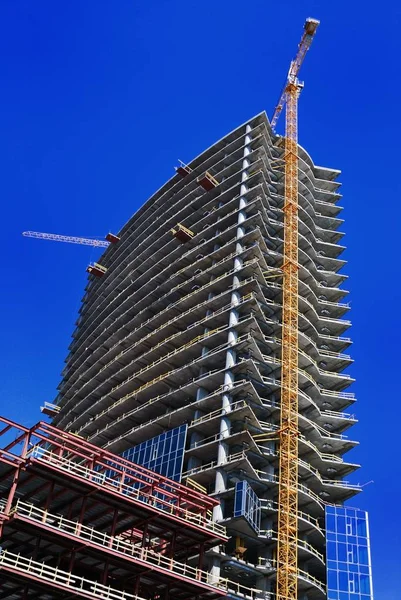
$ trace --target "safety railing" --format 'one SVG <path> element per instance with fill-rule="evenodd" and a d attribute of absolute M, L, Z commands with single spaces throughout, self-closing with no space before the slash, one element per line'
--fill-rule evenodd
<path fill-rule="evenodd" d="M 214 418 L 228 414 L 229 416 L 233 412 L 238 410 L 247 406 L 246 400 L 240 400 L 231 404 L 228 410 L 224 408 L 220 408 L 208 413 L 201 416 L 191 421 L 190 426 L 197 425 L 201 423 L 206 422 Z"/>
<path fill-rule="evenodd" d="M 203 302 L 173 318 L 165 322 L 160 326 L 141 338 L 138 342 L 125 349 L 104 365 L 98 370 L 97 375 L 98 375 L 108 368 L 125 355 L 133 350 L 138 345 L 142 344 L 148 339 L 154 336 L 159 332 L 170 325 L 183 320 L 183 317 L 190 314 L 195 310 L 207 304 L 211 300 L 207 300 Z M 191 323 L 191 328 L 198 326 L 223 313 L 230 309 L 233 306 L 229 303 L 195 322 Z M 148 352 L 154 351 L 163 345 L 183 334 L 187 330 L 184 330 L 167 337 L 162 340 L 154 346 L 151 347 Z M 144 325 L 153 320 L 148 318 L 148 322 L 143 323 L 137 328 L 131 331 L 126 337 L 119 341 L 117 345 L 120 346 L 122 341 L 131 336 L 137 329 L 141 329 Z M 254 294 L 250 293 L 241 297 L 237 305 L 241 305 L 252 298 Z M 125 369 L 130 364 L 128 364 L 112 375 L 114 376 Z M 215 301 L 218 295 L 213 297 Z"/>
<path fill-rule="evenodd" d="M 150 567 L 154 566 L 176 575 L 219 588 L 226 589 L 226 580 L 217 580 L 212 585 L 210 573 L 163 555 L 149 548 L 133 544 L 119 536 L 113 536 L 69 519 L 61 515 L 50 513 L 31 504 L 18 500 L 10 513 L 24 518 L 41 525 L 45 525 L 56 530 L 61 534 L 65 533 L 78 539 L 108 551 L 120 554 L 138 561 L 147 563 Z"/>
<path fill-rule="evenodd" d="M 320 580 L 309 573 L 301 569 L 297 569 L 297 575 L 308 582 L 309 582 L 316 586 L 325 594 L 326 588 L 324 583 Z M 276 559 L 270 558 L 258 557 L 258 566 L 262 568 L 267 568 L 275 571 L 277 567 L 277 563 Z"/>
<path fill-rule="evenodd" d="M 297 541 L 298 548 L 302 548 L 308 552 L 313 555 L 325 565 L 324 555 L 320 552 L 311 544 L 305 540 L 298 538 Z M 278 535 L 276 531 L 272 529 L 268 530 L 259 530 L 258 537 L 265 537 L 269 539 L 276 540 L 278 539 Z"/>
<path fill-rule="evenodd" d="M 36 446 L 27 453 L 27 458 L 31 458 L 61 470 L 86 481 L 89 481 L 95 485 L 100 486 L 106 491 L 110 491 L 120 495 L 127 500 L 133 500 L 147 506 L 155 508 L 163 514 L 167 514 L 180 519 L 184 522 L 221 535 L 225 535 L 225 528 L 211 520 L 207 519 L 201 514 L 190 511 L 169 501 L 168 496 L 163 495 L 163 489 L 159 486 L 157 491 L 149 491 L 145 489 L 141 485 L 129 484 L 114 479 L 103 472 L 96 471 L 84 465 L 59 456 L 56 453 L 41 446 Z"/>
<path fill-rule="evenodd" d="M 189 278 L 173 287 L 170 288 L 167 293 L 160 297 L 158 300 L 168 295 L 169 297 L 174 292 L 193 281 L 198 277 L 196 275 Z M 231 259 L 233 256 L 241 254 L 236 252 L 231 255 L 222 259 L 205 269 L 202 273 L 206 274 L 214 270 L 215 268 Z M 118 312 L 116 319 L 120 317 L 127 312 L 119 313 L 122 303 L 117 302 L 120 295 L 126 291 L 123 290 L 113 297 L 113 303 L 117 304 L 110 314 Z M 108 307 L 106 306 L 103 311 L 96 315 L 96 320 L 98 323 L 93 330 L 91 336 L 97 330 L 101 323 L 100 318 Z M 133 296 L 129 296 L 122 302 L 127 302 Z M 149 277 L 144 285 L 148 285 L 151 280 Z M 152 279 L 160 277 L 160 273 L 157 273 Z M 137 293 L 142 289 L 140 288 L 134 292 Z M 252 259 L 251 261 L 247 261 L 247 263 L 252 263 Z M 170 268 L 170 264 L 169 266 L 165 268 Z M 85 327 L 88 328 L 89 324 Z"/>
<path fill-rule="evenodd" d="M 107 394 L 113 393 L 134 379 L 140 376 L 144 373 L 158 365 L 162 364 L 169 359 L 183 351 L 186 350 L 219 332 L 229 329 L 228 324 L 223 326 L 219 327 L 200 335 L 183 345 L 149 363 L 141 369 L 135 372 L 126 379 L 117 385 L 111 388 Z M 158 344 L 142 354 L 141 359 L 173 339 L 179 336 L 182 332 L 181 332 L 163 340 Z M 130 365 L 125 365 L 117 371 L 112 374 L 113 379 L 126 369 Z M 135 364 L 136 361 L 133 361 L 129 364 Z M 110 365 L 107 365 L 103 368 L 107 368 Z M 104 382 L 98 386 L 99 387 L 104 384 Z"/>
<path fill-rule="evenodd" d="M 220 463 L 217 461 L 212 461 L 203 465 L 198 466 L 188 470 L 182 474 L 183 478 L 211 469 L 222 467 L 227 464 L 240 460 L 248 458 L 247 457 L 246 451 L 242 451 L 228 456 L 225 462 Z"/>
<path fill-rule="evenodd" d="M 304 435 L 300 435 L 299 438 L 301 442 L 307 445 L 314 450 L 315 453 L 319 456 L 321 460 L 334 462 L 339 463 L 344 463 L 344 460 L 340 457 L 333 454 L 325 453 L 320 452 L 316 445 L 307 439 Z M 306 421 L 321 434 L 322 437 L 325 437 L 337 439 L 343 439 L 343 436 L 340 436 L 340 434 L 332 434 L 324 429 L 318 425 L 313 421 L 302 415 L 298 417 Z M 264 430 L 271 431 L 277 431 L 280 427 L 272 423 L 264 422 L 259 420 L 259 424 Z M 263 403 L 267 405 L 271 403 Z"/>
<path fill-rule="evenodd" d="M 318 387 L 318 385 L 316 381 L 309 373 L 302 369 L 298 369 L 298 373 L 313 383 L 313 384 L 319 391 L 322 396 L 327 396 L 336 397 L 342 399 L 350 399 L 354 400 L 354 393 L 350 393 L 338 391 L 328 390 L 327 389 Z M 272 383 L 272 378 L 261 376 L 262 380 L 268 383 Z M 278 359 L 271 362 L 277 364 Z M 279 383 L 277 384 L 280 385 L 279 380 L 275 380 Z M 267 362 L 270 362 L 269 359 Z"/>
<path fill-rule="evenodd" d="M 158 298 L 158 302 L 164 298 L 170 295 L 172 291 L 177 290 L 191 281 L 195 278 L 191 277 L 193 278 L 187 279 L 183 282 L 181 282 L 176 286 L 174 288 L 170 288 L 167 292 Z M 76 359 L 71 363 L 70 367 L 72 367 L 79 358 L 77 350 L 78 351 L 82 345 L 88 343 L 88 335 L 82 340 L 80 341 L 74 349 L 77 353 Z M 95 339 L 108 329 L 104 328 L 102 331 L 98 332 L 101 322 L 98 323 L 90 334 L 92 336 L 96 333 Z M 117 315 L 115 319 L 112 320 L 110 324 L 114 322 L 118 319 L 125 315 L 131 310 L 132 304 L 130 304 L 125 311 Z M 207 273 L 217 265 L 225 262 L 227 258 L 222 259 L 222 260 L 203 271 L 202 273 Z M 236 225 L 231 225 L 225 229 L 219 232 L 219 236 L 235 226 Z M 124 290 L 112 298 L 114 303 L 118 298 L 124 291 Z M 143 310 L 138 312 L 136 316 L 148 309 L 150 307 L 146 306 Z M 121 303 L 112 311 L 115 312 L 120 309 Z M 205 285 L 209 285 L 220 278 L 219 276 L 212 281 Z M 132 300 L 132 295 L 126 298 L 124 302 L 129 300 L 131 298 Z M 185 297 L 174 303 L 177 304 L 182 301 Z M 135 293 L 139 292 L 143 288 L 139 288 Z M 97 314 L 98 321 L 101 315 Z M 233 212 L 238 212 L 238 207 Z M 157 273 L 157 277 L 159 277 L 161 273 Z M 106 308 L 101 312 L 102 315 Z M 81 328 L 81 335 L 83 331 Z M 196 248 L 199 249 L 200 245 Z M 150 281 L 148 279 L 147 283 Z M 214 236 L 217 238 L 218 236 Z M 170 268 L 170 264 L 168 268 Z"/>
<path fill-rule="evenodd" d="M 50 586 L 52 584 L 71 593 L 90 598 L 108 600 L 144 600 L 143 598 L 135 594 L 116 589 L 89 579 L 79 576 L 63 570 L 18 554 L 11 553 L 7 549 L 0 552 L 0 568 L 15 573 L 19 573 L 21 577 L 26 578 L 32 577 Z"/>
<path fill-rule="evenodd" d="M 314 298 L 317 305 L 322 305 L 335 308 L 340 308 L 346 310 L 350 308 L 349 303 L 343 303 L 326 300 L 322 300 L 317 297 L 314 289 L 305 281 L 301 280 L 300 283 L 301 286 L 307 288 Z M 297 297 L 308 304 L 316 312 L 315 305 L 308 300 L 304 295 L 300 294 Z M 266 279 L 271 279 L 271 271 L 279 271 L 280 269 L 272 267 L 263 273 L 263 274 Z M 307 272 L 307 273 L 313 277 L 315 285 L 320 287 L 319 282 L 313 275 L 305 265 L 301 265 Z M 342 319 L 332 318 L 328 319 L 336 322 L 350 324 L 350 321 Z M 282 283 L 278 283 L 273 287 L 282 288 Z M 329 292 L 334 289 L 340 290 L 337 288 L 324 288 L 329 291 Z M 317 319 L 326 319 L 322 317 L 316 313 Z M 282 253 L 276 253 L 277 257 L 282 258 Z M 273 283 L 269 280 L 269 286 Z M 319 271 L 319 273 L 326 273 L 323 271 Z"/>
<path fill-rule="evenodd" d="M 298 464 L 310 472 L 314 474 L 321 483 L 325 486 L 329 485 L 330 486 L 341 487 L 358 491 L 362 490 L 360 484 L 354 484 L 347 481 L 339 480 L 332 480 L 324 479 L 321 475 L 318 469 L 317 469 L 302 459 L 298 459 Z"/>
<path fill-rule="evenodd" d="M 303 493 L 317 502 L 322 509 L 324 509 L 325 504 L 319 496 L 308 487 L 303 484 L 298 483 L 297 490 Z M 279 482 L 279 478 L 277 474 L 271 473 L 267 473 L 259 469 L 254 469 L 257 474 L 258 478 L 263 482 L 278 484 Z"/>
<path fill-rule="evenodd" d="M 300 390 L 299 391 L 299 395 L 309 401 L 314 407 L 322 417 L 331 417 L 350 420 L 356 420 L 355 415 L 347 413 L 335 411 L 325 410 L 321 410 L 318 405 L 314 402 L 312 398 Z M 324 433 L 324 437 L 328 437 L 336 439 L 348 439 L 348 435 L 332 433 L 321 427 L 314 421 L 302 415 L 299 416 L 305 420 L 311 423 L 312 426 L 316 428 L 323 433 Z M 279 409 L 280 407 L 279 403 L 271 401 L 267 401 L 266 399 L 259 397 L 263 405 L 270 408 L 275 408 Z M 278 384 L 279 384 L 278 380 L 274 380 Z"/>
<path fill-rule="evenodd" d="M 317 220 L 313 218 L 301 204 L 299 207 L 300 211 L 300 215 L 306 216 L 306 222 L 303 218 L 299 218 L 299 222 L 308 230 L 316 243 L 316 237 L 313 232 L 313 228 L 314 230 L 322 232 L 322 237 L 325 236 L 331 237 L 332 235 L 338 233 L 334 230 L 326 229 L 317 224 Z M 277 198 L 284 202 L 284 196 L 275 192 L 271 191 L 270 194 L 272 198 Z M 310 202 L 304 195 L 300 193 L 300 197 L 310 204 Z M 316 217 L 322 216 L 320 213 L 315 212 Z M 323 241 L 321 243 L 330 244 L 333 242 L 327 242 Z M 277 209 L 281 212 L 282 212 L 282 209 Z M 342 220 L 340 219 L 337 221 L 342 222 Z M 308 225 L 312 225 L 312 228 Z"/>
<path fill-rule="evenodd" d="M 299 350 L 299 355 L 304 357 L 315 367 L 321 377 L 322 376 L 331 377 L 339 379 L 343 379 L 353 381 L 349 374 L 339 373 L 334 372 L 321 369 L 318 365 L 316 361 L 314 360 L 307 354 L 301 350 Z M 281 365 L 281 359 L 273 356 L 269 355 L 262 354 L 263 360 L 268 363 L 272 364 Z M 316 386 L 315 381 L 309 373 L 304 369 L 299 368 L 298 372 L 303 375 L 308 379 L 314 381 Z"/>
<path fill-rule="evenodd" d="M 316 337 L 321 341 L 329 340 L 330 341 L 337 341 L 343 343 L 351 343 L 351 339 L 347 337 L 327 334 L 323 334 L 317 331 L 315 325 L 310 318 L 306 316 L 302 311 L 298 311 L 298 317 L 307 321 L 308 325 L 312 327 L 316 333 Z M 301 339 L 304 338 L 310 342 L 314 347 L 317 353 L 322 356 L 330 356 L 351 362 L 352 360 L 350 356 L 346 354 L 338 352 L 333 352 L 322 350 L 318 348 L 315 341 L 309 336 L 300 330 L 299 335 Z M 270 307 L 277 310 L 277 314 L 281 309 L 281 305 L 272 302 Z M 270 282 L 265 285 L 271 288 L 281 289 L 280 285 Z M 338 324 L 342 324 L 346 322 L 341 319 L 330 319 Z M 282 326 L 281 322 L 277 320 L 273 323 L 280 329 Z M 259 302 L 258 305 L 264 314 L 263 308 Z"/>
<path fill-rule="evenodd" d="M 151 386 L 190 366 L 204 359 L 206 357 L 202 355 L 181 366 L 166 372 L 165 372 L 140 386 L 113 403 L 102 411 L 94 416 L 94 419 L 98 420 L 102 416 L 109 413 L 118 406 L 130 399 Z M 229 346 L 228 341 L 210 351 L 206 356 L 209 358 L 215 354 L 220 352 Z M 93 419 L 92 418 L 75 431 L 79 433 L 85 429 L 90 424 Z M 237 344 L 248 339 L 250 334 L 245 334 L 244 336 L 240 336 L 236 342 Z M 143 370 L 147 370 L 146 366 Z M 100 397 L 99 401 L 103 399 Z"/>
<path fill-rule="evenodd" d="M 194 294 L 189 294 L 179 300 L 161 311 L 159 311 L 154 315 L 141 323 L 138 327 L 134 328 L 130 327 L 130 331 L 127 335 L 120 339 L 108 350 L 108 353 L 113 351 L 117 347 L 119 347 L 121 343 L 131 337 L 132 335 L 145 326 L 158 319 L 165 313 L 166 313 L 172 310 L 170 309 L 180 303 L 187 298 Z M 211 300 L 209 299 L 174 318 L 167 321 L 162 327 L 171 323 L 181 318 L 182 314 L 184 315 L 188 314 L 200 306 L 207 304 Z M 148 310 L 149 306 L 147 305 L 143 309 L 137 312 L 132 320 L 136 320 L 140 315 Z M 236 236 L 224 244 L 219 250 L 221 250 L 233 243 L 236 239 Z M 88 357 L 76 369 L 78 373 L 82 365 L 83 365 L 92 357 Z M 216 295 L 213 300 L 226 293 L 230 290 L 226 290 L 222 293 Z M 184 256 L 191 252 L 195 252 L 193 248 L 183 255 Z M 129 312 L 130 308 L 128 308 L 121 316 Z M 149 335 L 153 335 L 158 329 L 152 331 Z M 200 245 L 198 245 L 195 250 L 199 252 Z M 76 380 L 80 379 L 82 375 L 79 375 Z M 164 294 L 161 299 L 165 297 L 168 294 Z M 234 212 L 238 212 L 237 208 Z M 102 335 L 101 331 L 98 335 Z M 70 368 L 75 362 L 70 365 Z M 190 265 L 194 268 L 193 264 Z M 123 352 L 119 354 L 123 355 Z M 106 331 L 107 328 L 103 330 Z"/>
<path fill-rule="evenodd" d="M 128 418 L 145 408 L 147 408 L 156 402 L 167 399 L 173 394 L 177 394 L 177 392 L 194 383 L 199 381 L 204 378 L 214 375 L 219 372 L 224 373 L 224 368 L 203 373 L 199 376 L 190 380 L 180 387 L 166 393 L 152 398 L 146 402 L 123 414 L 112 422 L 104 427 L 102 430 L 98 430 L 87 439 L 91 439 L 95 437 L 112 426 L 114 422 L 118 422 Z M 142 428 L 147 426 L 167 416 L 165 412 L 137 426 L 112 439 L 103 446 L 106 447 L 122 439 L 125 439 L 127 435 L 131 435 Z M 225 391 L 226 387 L 223 385 L 215 389 L 208 397 L 209 399 Z M 244 384 L 245 380 L 240 380 L 235 383 L 231 389 L 238 387 Z M 186 404 L 167 414 L 170 416 L 174 413 L 190 405 Z M 190 404 L 196 404 L 196 400 Z"/>
<path fill-rule="evenodd" d="M 299 335 L 301 339 L 304 338 L 313 346 L 317 354 L 323 356 L 332 357 L 337 359 L 348 360 L 352 360 L 350 355 L 344 353 L 325 350 L 321 348 L 319 348 L 314 340 L 304 332 L 299 331 Z M 281 338 L 276 336 L 269 336 L 263 335 L 264 338 L 268 343 L 272 341 L 278 344 L 281 344 Z M 343 342 L 351 342 L 350 338 L 323 335 L 323 336 L 319 333 L 319 337 L 329 338 L 337 340 L 341 340 Z M 281 322 L 277 324 L 281 327 Z M 256 303 L 260 306 L 259 302 Z M 276 308 L 280 308 L 279 306 Z"/>
<path fill-rule="evenodd" d="M 321 527 L 318 519 L 302 511 L 297 510 L 297 516 L 298 518 L 308 522 L 314 526 L 324 536 L 324 531 Z M 274 501 L 265 499 L 260 499 L 261 510 L 265 509 L 270 510 L 277 512 L 279 508 L 278 503 Z"/>
<path fill-rule="evenodd" d="M 171 304 L 168 308 L 171 309 L 176 306 L 177 306 L 193 295 L 196 294 L 213 286 L 221 280 L 238 272 L 236 269 L 231 269 L 216 277 L 196 290 L 187 295 L 182 297 L 176 302 Z M 257 263 L 259 259 L 252 259 L 249 261 L 245 262 L 241 268 L 242 270 L 246 267 Z M 240 286 L 242 287 L 256 278 L 250 277 L 241 281 Z M 69 405 L 73 399 L 73 397 L 67 400 L 65 406 Z M 75 406 L 75 411 L 79 406 L 80 402 Z M 71 421 L 68 425 L 70 426 L 72 423 Z M 168 294 L 172 291 L 171 289 Z M 209 268 L 207 271 L 211 269 Z M 160 299 L 164 297 L 162 296 Z"/>

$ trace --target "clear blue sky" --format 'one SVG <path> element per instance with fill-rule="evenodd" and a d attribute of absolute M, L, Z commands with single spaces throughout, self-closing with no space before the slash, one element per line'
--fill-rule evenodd
<path fill-rule="evenodd" d="M 233 128 L 262 110 L 272 113 L 307 16 L 321 19 L 321 25 L 301 74 L 306 84 L 300 102 L 300 140 L 316 163 L 341 169 L 349 280 L 351 293 L 355 366 L 351 367 L 358 401 L 354 408 L 361 422 L 351 434 L 362 443 L 348 458 L 363 465 L 354 480 L 363 483 L 374 480 L 353 503 L 370 511 L 375 592 L 376 600 L 400 600 L 401 594 L 399 571 L 401 566 L 400 373 L 401 290 L 399 273 L 400 239 L 400 154 L 401 124 L 398 111 L 401 104 L 400 63 L 401 6 L 396 2 L 327 1 L 209 0 L 97 1 L 4 0 L 0 1 L 0 138 L 3 260 L 1 306 L 1 413 L 28 424 L 40 419 L 39 404 L 54 398 L 86 280 L 85 266 L 98 253 L 84 247 L 31 240 L 20 237 L 24 229 L 95 237 L 120 228 L 128 218 L 172 173 L 178 158 L 187 161 Z"/>

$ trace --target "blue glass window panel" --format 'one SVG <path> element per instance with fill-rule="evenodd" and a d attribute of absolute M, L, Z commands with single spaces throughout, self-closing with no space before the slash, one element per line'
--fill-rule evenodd
<path fill-rule="evenodd" d="M 347 561 L 347 557 L 346 544 L 342 543 L 338 543 L 337 546 L 338 561 Z"/>
<path fill-rule="evenodd" d="M 326 505 L 326 539 L 328 600 L 372 600 L 373 594 L 371 587 L 371 571 L 369 545 L 369 537 L 367 515 L 363 510 L 340 507 Z M 337 588 L 333 589 L 334 584 Z"/>
<path fill-rule="evenodd" d="M 339 571 L 338 578 L 338 583 L 340 592 L 341 591 L 349 591 L 349 577 L 347 572 L 345 571 Z"/>
<path fill-rule="evenodd" d="M 326 524 L 326 528 L 328 532 L 332 532 L 335 533 L 336 531 L 336 520 L 334 515 L 327 515 Z"/>
<path fill-rule="evenodd" d="M 335 543 L 330 541 L 331 542 L 327 542 L 327 548 L 326 546 L 327 554 L 327 559 L 330 560 L 337 560 L 337 547 Z"/>
<path fill-rule="evenodd" d="M 337 590 L 338 588 L 338 582 L 337 573 L 334 571 L 330 571 L 328 574 L 328 588 L 333 590 Z"/>
<path fill-rule="evenodd" d="M 234 508 L 234 517 L 244 516 L 256 532 L 260 531 L 261 508 L 259 499 L 247 481 L 241 481 L 236 483 L 235 489 Z"/>
<path fill-rule="evenodd" d="M 367 537 L 367 530 L 366 523 L 366 519 L 362 519 L 358 518 L 357 521 L 357 534 L 358 536 Z"/>
<path fill-rule="evenodd" d="M 122 456 L 135 463 L 141 465 L 176 481 L 181 480 L 187 429 L 187 425 L 185 424 L 179 427 L 172 429 L 129 449 L 122 453 Z"/>
<path fill-rule="evenodd" d="M 336 529 L 337 533 L 344 534 L 346 534 L 346 525 L 345 518 L 341 517 L 338 517 L 337 522 L 337 527 Z"/>
<path fill-rule="evenodd" d="M 370 580 L 369 575 L 360 575 L 360 589 L 361 593 L 370 595 L 371 594 L 370 585 Z"/>

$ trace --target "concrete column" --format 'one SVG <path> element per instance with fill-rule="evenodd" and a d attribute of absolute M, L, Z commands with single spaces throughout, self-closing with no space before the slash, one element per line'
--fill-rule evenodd
<path fill-rule="evenodd" d="M 212 584 L 215 583 L 219 580 L 220 576 L 221 569 L 220 568 L 220 559 L 218 556 L 214 556 L 211 560 L 209 570 L 210 578 L 208 582 Z"/>
<path fill-rule="evenodd" d="M 228 447 L 224 439 L 230 436 L 231 423 L 228 415 L 231 411 L 232 397 L 228 390 L 233 387 L 235 378 L 233 373 L 230 369 L 236 362 L 236 351 L 232 348 L 228 348 L 226 356 L 226 369 L 224 381 L 224 392 L 222 396 L 222 408 L 224 413 L 222 416 L 220 424 L 220 433 L 221 439 L 219 443 L 217 460 L 220 464 L 226 462 L 228 455 Z M 244 182 L 249 177 L 245 170 L 241 176 L 242 183 L 241 183 L 238 219 L 236 251 L 239 253 L 244 249 L 240 241 L 245 234 L 245 229 L 242 225 L 248 216 L 244 210 L 247 204 L 247 199 L 241 195 L 247 192 L 248 188 Z M 235 308 L 240 302 L 240 294 L 234 290 L 231 296 L 231 301 L 232 309 L 229 315 L 229 320 L 228 345 L 234 345 L 238 338 L 238 333 L 236 329 L 239 319 L 239 314 Z M 251 127 L 247 124 L 245 140 L 246 146 L 244 150 L 243 169 L 247 169 L 250 163 L 247 157 L 250 152 L 248 145 L 251 141 L 250 135 Z M 219 469 L 216 475 L 215 491 L 220 491 L 225 489 L 225 478 Z M 243 265 L 243 261 L 241 257 L 235 257 L 234 262 L 234 269 L 239 271 Z M 238 276 L 234 274 L 233 281 L 233 288 L 239 285 L 240 281 Z"/>
<path fill-rule="evenodd" d="M 232 409 L 232 398 L 230 391 L 234 385 L 235 377 L 231 369 L 236 363 L 236 353 L 234 346 L 238 338 L 238 333 L 236 329 L 239 319 L 239 315 L 236 309 L 240 302 L 241 296 L 235 289 L 240 283 L 239 275 L 233 274 L 233 291 L 231 295 L 231 309 L 229 315 L 229 321 L 228 344 L 234 347 L 227 349 L 224 380 L 224 390 L 222 396 L 222 415 L 220 423 L 220 434 L 221 438 L 219 442 L 217 460 L 218 464 L 223 464 L 227 461 L 229 454 L 228 444 L 224 440 L 230 436 L 231 422 L 229 416 Z M 241 176 L 241 181 L 238 218 L 236 252 L 240 254 L 243 250 L 243 246 L 240 241 L 245 234 L 245 228 L 243 224 L 247 217 L 245 210 L 247 199 L 243 195 L 249 190 L 245 182 L 249 175 L 245 170 Z M 215 479 L 215 492 L 222 492 L 226 489 L 227 475 L 223 468 L 217 468 Z M 251 141 L 250 135 L 251 127 L 247 124 L 246 129 L 244 156 L 242 168 L 247 169 L 250 163 L 247 157 L 250 152 L 248 145 Z M 217 555 L 211 559 L 210 569 L 211 581 L 216 580 L 220 575 L 220 559 Z M 213 518 L 218 521 L 224 517 L 224 500 L 221 500 L 220 506 L 215 507 L 213 511 Z M 239 272 L 243 265 L 243 259 L 239 256 L 234 259 L 234 270 Z"/>
<path fill-rule="evenodd" d="M 192 432 L 189 439 L 189 447 L 194 448 L 197 442 L 204 437 L 198 432 Z M 195 468 L 201 464 L 201 460 L 194 456 L 191 456 L 188 461 L 188 470 Z M 200 386 L 197 390 L 196 395 L 196 399 L 197 401 L 208 395 L 208 391 L 204 388 Z M 199 418 L 202 414 L 200 410 L 196 410 L 194 415 L 194 419 Z"/>

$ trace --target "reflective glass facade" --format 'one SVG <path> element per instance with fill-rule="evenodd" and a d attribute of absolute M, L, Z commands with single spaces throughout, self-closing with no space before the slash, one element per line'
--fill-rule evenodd
<path fill-rule="evenodd" d="M 373 600 L 370 552 L 370 545 L 367 513 L 359 509 L 335 506 L 326 506 L 326 542 L 327 564 L 327 600 Z"/>
<path fill-rule="evenodd" d="M 187 430 L 187 423 L 165 432 L 155 437 L 145 441 L 123 452 L 122 457 L 152 470 L 176 481 L 180 481 L 181 479 Z"/>
<path fill-rule="evenodd" d="M 244 516 L 256 532 L 259 532 L 260 528 L 261 511 L 259 499 L 247 481 L 241 481 L 236 483 L 235 489 L 234 512 L 234 517 Z"/>

